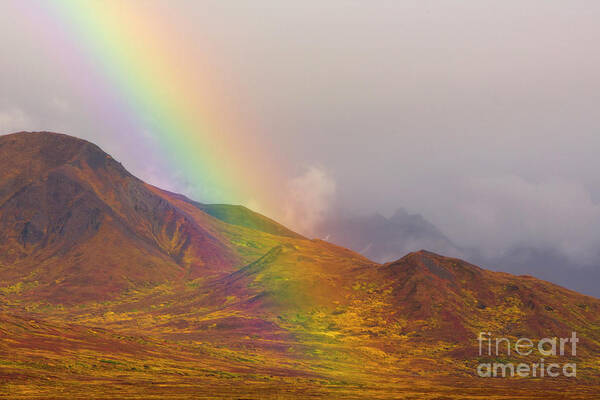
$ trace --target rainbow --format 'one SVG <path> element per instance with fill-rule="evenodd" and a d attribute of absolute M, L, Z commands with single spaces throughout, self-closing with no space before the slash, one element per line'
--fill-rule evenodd
<path fill-rule="evenodd" d="M 203 38 L 182 38 L 173 25 L 156 7 L 140 7 L 140 3 L 123 1 L 88 1 L 64 0 L 39 4 L 39 10 L 28 13 L 41 12 L 54 29 L 62 30 L 61 34 L 56 34 L 54 46 L 70 46 L 82 63 L 96 70 L 100 78 L 101 89 L 120 99 L 121 105 L 133 127 L 131 134 L 138 134 L 142 141 L 147 134 L 160 145 L 169 161 L 185 172 L 186 179 L 196 186 L 202 188 L 203 197 L 201 201 L 223 202 L 247 204 L 249 200 L 261 202 L 257 195 L 267 190 L 267 183 L 275 172 L 268 164 L 260 149 L 264 144 L 253 143 L 252 135 L 226 116 L 226 105 L 215 79 L 209 63 L 198 62 L 198 57 L 187 57 L 189 41 L 201 42 Z"/>

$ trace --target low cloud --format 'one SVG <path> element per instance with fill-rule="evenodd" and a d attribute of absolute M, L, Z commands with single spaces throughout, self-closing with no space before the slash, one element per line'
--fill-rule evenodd
<path fill-rule="evenodd" d="M 336 190 L 336 184 L 332 177 L 322 168 L 317 166 L 311 166 L 305 169 L 303 174 L 293 179 L 288 182 L 286 196 L 284 202 L 284 211 L 283 220 L 288 226 L 305 235 L 313 235 L 315 228 L 327 215 L 335 198 Z"/>
<path fill-rule="evenodd" d="M 487 179 L 468 179 L 463 182 L 457 196 L 448 205 L 452 209 L 445 227 L 451 238 L 465 245 L 476 247 L 486 252 L 488 256 L 496 256 L 517 246 L 529 246 L 541 248 L 552 248 L 573 260 L 582 263 L 588 263 L 597 258 L 600 233 L 600 205 L 594 202 L 589 192 L 583 185 L 558 179 L 531 182 L 517 176 L 501 176 Z"/>
<path fill-rule="evenodd" d="M 0 109 L 0 134 L 12 133 L 17 131 L 21 131 L 30 129 L 32 122 L 31 118 L 22 110 L 16 107 L 10 107 L 8 108 Z"/>
<path fill-rule="evenodd" d="M 57 112 L 61 114 L 65 114 L 70 112 L 72 109 L 71 105 L 69 103 L 66 99 L 59 97 L 54 96 L 49 102 L 49 105 L 52 110 Z"/>

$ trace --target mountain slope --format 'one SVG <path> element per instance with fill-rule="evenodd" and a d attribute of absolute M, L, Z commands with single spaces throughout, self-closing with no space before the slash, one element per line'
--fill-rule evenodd
<path fill-rule="evenodd" d="M 218 221 L 207 216 L 199 221 L 154 192 L 151 187 L 129 174 L 118 162 L 91 143 L 64 135 L 49 133 L 19 133 L 0 137 L 0 169 L 4 171 L 0 179 L 0 263 L 11 267 L 0 271 L 0 280 L 9 283 L 21 278 L 26 286 L 35 287 L 36 296 L 56 301 L 108 298 L 132 285 L 158 283 L 170 278 L 220 272 L 244 262 L 227 239 L 221 237 Z"/>
<path fill-rule="evenodd" d="M 244 227 L 257 231 L 279 236 L 285 236 L 293 238 L 302 238 L 302 236 L 271 219 L 240 205 L 218 204 L 204 204 L 190 199 L 183 195 L 163 190 L 159 188 L 154 188 L 163 195 L 172 200 L 183 201 L 193 205 L 205 213 L 215 218 L 232 225 Z"/>
<path fill-rule="evenodd" d="M 419 214 L 411 214 L 400 208 L 389 219 L 379 214 L 356 216 L 333 215 L 316 227 L 316 235 L 332 242 L 352 249 L 375 261 L 383 263 L 400 258 L 407 253 L 423 248 L 442 254 L 466 259 L 475 264 L 484 266 L 489 269 L 517 274 L 526 274 L 535 276 L 569 288 L 578 292 L 598 297 L 600 293 L 600 288 L 596 283 L 600 277 L 600 258 L 596 257 L 583 263 L 568 256 L 559 249 L 545 246 L 538 247 L 525 244 L 519 244 L 495 255 L 490 255 L 476 248 L 458 246 L 429 221 Z"/>
<path fill-rule="evenodd" d="M 499 335 L 521 336 L 526 337 L 568 336 L 572 330 L 592 335 L 589 345 L 597 352 L 599 348 L 597 327 L 600 322 L 600 302 L 596 299 L 573 292 L 550 283 L 527 276 L 518 276 L 485 270 L 458 259 L 449 258 L 425 251 L 408 254 L 398 261 L 380 267 L 387 285 L 391 289 L 392 303 L 401 314 L 410 320 L 427 321 L 420 328 L 421 334 L 435 338 L 444 337 L 457 341 L 465 337 L 473 338 L 481 331 L 492 331 Z"/>
<path fill-rule="evenodd" d="M 315 398 L 395 398 L 400 393 L 417 398 L 475 398 L 548 398 L 548 393 L 565 393 L 591 399 L 600 386 L 600 301 L 534 278 L 488 271 L 463 261 L 424 251 L 413 252 L 391 263 L 378 264 L 354 252 L 321 240 L 309 240 L 260 215 L 236 206 L 207 206 L 139 181 L 94 144 L 54 133 L 20 133 L 0 137 L 0 356 L 0 392 L 34 394 L 44 399 L 69 392 L 74 397 L 107 396 L 103 388 L 110 381 L 133 397 L 152 398 L 158 387 L 169 388 L 154 397 L 176 393 L 182 398 L 217 397 L 266 398 Z M 581 341 L 577 358 L 581 380 L 548 382 L 533 380 L 482 380 L 476 376 L 478 333 L 484 331 L 500 337 L 565 337 L 575 330 Z"/>
<path fill-rule="evenodd" d="M 56 303 L 77 303 L 90 300 L 110 299 L 138 286 L 150 287 L 169 281 L 223 276 L 258 258 L 273 247 L 283 243 L 308 242 L 304 238 L 272 220 L 242 207 L 222 205 L 204 205 L 147 184 L 134 177 L 109 155 L 93 144 L 70 136 L 45 132 L 34 133 L 22 132 L 0 137 L 0 170 L 7 171 L 0 176 L 0 266 L 0 286 L 12 295 Z M 333 245 L 325 245 L 322 250 L 335 249 Z"/>

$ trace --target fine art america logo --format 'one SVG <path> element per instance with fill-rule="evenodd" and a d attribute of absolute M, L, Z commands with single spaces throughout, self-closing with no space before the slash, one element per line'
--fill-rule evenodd
<path fill-rule="evenodd" d="M 480 332 L 478 337 L 479 347 L 479 357 L 495 358 L 497 362 L 480 363 L 477 367 L 477 372 L 480 377 L 556 377 L 560 376 L 569 377 L 576 377 L 576 363 L 565 363 L 549 362 L 543 358 L 548 357 L 554 361 L 560 357 L 576 356 L 579 339 L 574 331 L 570 337 L 564 338 L 541 338 L 536 344 L 529 338 L 520 338 L 513 342 L 509 338 L 499 337 L 493 338 L 490 332 Z M 519 356 L 531 358 L 539 357 L 539 361 L 530 363 L 499 362 L 500 357 L 511 357 Z"/>

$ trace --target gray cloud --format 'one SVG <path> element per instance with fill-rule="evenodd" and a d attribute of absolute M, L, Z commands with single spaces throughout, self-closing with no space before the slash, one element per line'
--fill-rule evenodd
<path fill-rule="evenodd" d="M 12 108 L 0 109 L 0 131 L 4 132 L 8 132 L 28 129 L 31 125 L 30 119 L 21 109 L 14 107 L 10 107 Z"/>
<path fill-rule="evenodd" d="M 588 190 L 580 183 L 558 179 L 531 182 L 513 175 L 485 178 L 468 178 L 460 181 L 453 196 L 447 198 L 437 215 L 447 233 L 465 243 L 485 250 L 487 255 L 494 256 L 516 246 L 553 247 L 558 251 L 584 264 L 598 257 L 598 238 L 600 238 L 600 205 L 593 200 Z"/>

